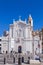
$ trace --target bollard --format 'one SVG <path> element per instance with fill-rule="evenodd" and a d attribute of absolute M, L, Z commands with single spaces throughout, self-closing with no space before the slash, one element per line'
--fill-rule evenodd
<path fill-rule="evenodd" d="M 15 63 L 15 56 L 13 59 L 13 63 Z"/>
<path fill-rule="evenodd" d="M 5 61 L 6 59 L 4 57 L 4 65 L 6 62 Z"/>
<path fill-rule="evenodd" d="M 21 65 L 21 58 L 19 56 L 18 61 L 18 65 Z"/>
<path fill-rule="evenodd" d="M 24 63 L 24 57 L 22 57 L 22 63 Z"/>
<path fill-rule="evenodd" d="M 21 52 L 22 54 L 22 47 L 20 45 L 18 48 L 19 57 L 18 58 L 18 65 L 21 65 L 22 63 Z"/>
<path fill-rule="evenodd" d="M 30 57 L 28 57 L 28 64 L 30 64 Z"/>

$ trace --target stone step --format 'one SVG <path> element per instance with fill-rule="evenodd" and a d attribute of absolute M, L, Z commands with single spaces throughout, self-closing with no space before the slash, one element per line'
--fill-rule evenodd
<path fill-rule="evenodd" d="M 9 64 L 11 63 L 12 65 L 13 61 L 12 59 L 8 59 L 7 58 L 6 63 L 10 63 Z"/>
<path fill-rule="evenodd" d="M 4 64 L 0 64 L 1 65 L 6 65 Z"/>
<path fill-rule="evenodd" d="M 14 64 L 10 64 L 6 63 L 5 65 L 16 65 Z"/>
<path fill-rule="evenodd" d="M 4 64 L 4 62 L 0 62 L 0 64 Z"/>

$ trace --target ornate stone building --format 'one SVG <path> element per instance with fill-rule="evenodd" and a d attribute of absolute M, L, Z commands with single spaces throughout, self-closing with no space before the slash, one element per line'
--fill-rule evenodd
<path fill-rule="evenodd" d="M 20 48 L 21 46 L 22 52 L 23 53 L 27 53 L 27 52 L 35 54 L 35 52 L 39 53 L 43 53 L 43 35 L 42 37 L 43 33 L 42 31 L 37 31 L 39 30 L 35 31 L 33 29 L 33 20 L 31 16 L 30 14 L 28 18 L 28 24 L 26 20 L 24 21 L 23 21 L 20 19 L 16 21 L 14 19 L 13 24 L 10 24 L 10 26 L 9 31 L 4 32 L 4 34 L 1 38 L 0 36 L 0 52 L 4 53 L 2 52 L 6 51 L 10 52 L 12 50 L 18 52 L 18 50 L 20 50 L 19 46 Z"/>

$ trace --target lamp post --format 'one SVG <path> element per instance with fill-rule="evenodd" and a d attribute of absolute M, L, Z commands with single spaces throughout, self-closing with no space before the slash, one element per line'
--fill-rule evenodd
<path fill-rule="evenodd" d="M 18 48 L 19 57 L 18 55 L 18 65 L 21 65 L 22 61 L 21 55 L 22 51 L 22 49 L 20 45 Z"/>

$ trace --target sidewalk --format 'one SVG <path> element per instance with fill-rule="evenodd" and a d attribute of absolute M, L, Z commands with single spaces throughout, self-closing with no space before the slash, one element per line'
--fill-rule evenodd
<path fill-rule="evenodd" d="M 39 64 L 21 64 L 24 65 L 43 65 L 43 63 Z M 1 65 L 16 65 L 14 64 L 0 64 Z"/>

